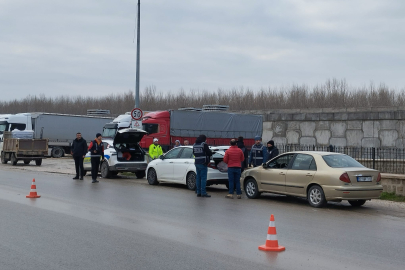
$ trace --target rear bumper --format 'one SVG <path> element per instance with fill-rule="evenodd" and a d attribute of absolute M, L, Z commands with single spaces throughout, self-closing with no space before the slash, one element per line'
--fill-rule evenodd
<path fill-rule="evenodd" d="M 228 184 L 228 174 L 226 173 L 220 172 L 219 170 L 211 169 L 213 168 L 208 168 L 207 175 L 207 182 L 206 184 L 207 186 L 220 184 Z"/>
<path fill-rule="evenodd" d="M 109 167 L 110 170 L 113 171 L 125 171 L 130 172 L 145 171 L 147 167 L 147 163 L 139 163 L 133 162 L 135 163 L 119 163 Z"/>
<path fill-rule="evenodd" d="M 383 191 L 383 187 L 380 185 L 374 185 L 372 186 L 355 187 L 337 186 L 323 186 L 324 191 L 326 200 L 334 200 L 338 199 L 343 200 L 361 200 L 374 199 L 378 199 Z"/>

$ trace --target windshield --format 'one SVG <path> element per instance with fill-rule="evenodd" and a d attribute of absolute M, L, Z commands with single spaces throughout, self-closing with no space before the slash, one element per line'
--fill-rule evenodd
<path fill-rule="evenodd" d="M 114 138 L 116 134 L 117 130 L 116 128 L 104 128 L 103 132 L 102 137 L 109 138 Z"/>
<path fill-rule="evenodd" d="M 323 157 L 324 161 L 326 162 L 329 167 L 335 168 L 339 168 L 358 167 L 364 167 L 363 165 L 358 162 L 354 159 L 346 155 L 326 155 L 324 156 Z"/>
<path fill-rule="evenodd" d="M 145 130 L 148 134 L 158 133 L 159 131 L 159 125 L 157 124 L 145 124 L 145 122 L 142 126 L 144 131 Z"/>
<path fill-rule="evenodd" d="M 6 132 L 8 124 L 7 122 L 0 122 L 0 134 L 3 134 L 5 130 Z"/>

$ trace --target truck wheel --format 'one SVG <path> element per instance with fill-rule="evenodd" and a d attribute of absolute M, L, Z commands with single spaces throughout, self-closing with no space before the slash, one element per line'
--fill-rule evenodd
<path fill-rule="evenodd" d="M 101 165 L 101 176 L 104 178 L 109 178 L 111 175 L 111 171 L 110 173 L 109 167 L 107 162 L 103 162 Z"/>
<path fill-rule="evenodd" d="M 145 177 L 146 176 L 146 172 L 144 171 L 139 171 L 135 172 L 135 174 L 137 179 L 141 179 Z"/>
<path fill-rule="evenodd" d="M 51 155 L 52 157 L 57 158 L 61 158 L 64 154 L 64 150 L 60 147 L 54 147 L 53 149 L 52 147 Z"/>
<path fill-rule="evenodd" d="M 24 160 L 24 164 L 26 165 L 30 164 L 31 160 Z"/>
<path fill-rule="evenodd" d="M 1 163 L 3 164 L 7 164 L 8 161 L 5 157 L 5 153 L 3 152 L 1 152 Z"/>
<path fill-rule="evenodd" d="M 14 153 L 12 153 L 11 156 L 11 162 L 14 167 L 16 165 L 18 161 Z"/>
<path fill-rule="evenodd" d="M 42 162 L 42 159 L 36 159 L 35 162 L 36 166 L 41 166 Z"/>

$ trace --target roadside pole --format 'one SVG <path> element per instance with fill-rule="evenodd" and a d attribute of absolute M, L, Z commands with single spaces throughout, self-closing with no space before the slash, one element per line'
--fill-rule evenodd
<path fill-rule="evenodd" d="M 139 100 L 139 87 L 140 67 L 140 0 L 138 0 L 138 6 L 137 25 L 137 52 L 136 71 L 136 84 L 135 103 L 135 108 L 139 108 L 140 107 Z"/>

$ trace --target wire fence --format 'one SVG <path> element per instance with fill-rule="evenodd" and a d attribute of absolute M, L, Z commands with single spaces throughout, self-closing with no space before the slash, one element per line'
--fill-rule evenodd
<path fill-rule="evenodd" d="M 366 167 L 378 170 L 383 173 L 401 174 L 405 174 L 405 148 L 381 148 L 349 147 L 326 146 L 322 146 L 296 145 L 276 145 L 280 153 L 295 151 L 316 151 L 333 152 L 345 154 L 355 159 Z"/>

